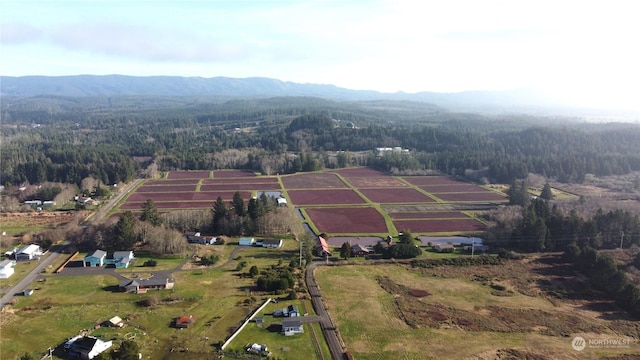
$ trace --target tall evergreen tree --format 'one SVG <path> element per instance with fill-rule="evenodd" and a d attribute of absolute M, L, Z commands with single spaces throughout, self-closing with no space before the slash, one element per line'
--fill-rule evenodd
<path fill-rule="evenodd" d="M 245 216 L 246 213 L 245 204 L 241 194 L 239 191 L 236 191 L 233 197 L 232 201 L 232 205 L 233 209 L 237 215 L 241 217 Z"/>
<path fill-rule="evenodd" d="M 541 192 L 540 197 L 541 198 L 545 200 L 552 200 L 553 198 L 553 194 L 550 186 L 549 183 L 545 183 Z"/>
<path fill-rule="evenodd" d="M 220 232 L 221 230 L 220 226 L 222 222 L 226 217 L 228 212 L 227 207 L 220 196 L 218 196 L 214 204 L 213 209 L 213 227 L 215 232 Z"/>
<path fill-rule="evenodd" d="M 509 200 L 509 204 L 514 205 L 526 206 L 528 204 L 529 200 L 528 187 L 525 180 L 518 181 L 514 180 L 511 185 L 508 191 Z"/>
<path fill-rule="evenodd" d="M 113 229 L 113 242 L 111 242 L 111 249 L 107 249 L 107 251 L 124 251 L 133 250 L 133 248 L 137 239 L 137 235 L 135 231 L 135 227 L 136 221 L 135 217 L 131 211 L 124 211 Z"/>
<path fill-rule="evenodd" d="M 148 222 L 155 226 L 162 225 L 163 221 L 159 214 L 157 207 L 155 203 L 152 199 L 148 199 L 142 206 L 142 213 L 140 217 L 140 221 Z"/>
<path fill-rule="evenodd" d="M 352 247 L 350 243 L 348 242 L 344 242 L 341 247 L 340 254 L 341 257 L 345 259 L 350 258 L 352 254 Z"/>

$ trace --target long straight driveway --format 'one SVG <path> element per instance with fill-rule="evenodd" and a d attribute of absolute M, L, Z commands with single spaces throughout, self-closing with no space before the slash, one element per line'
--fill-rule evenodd
<path fill-rule="evenodd" d="M 314 277 L 314 271 L 317 265 L 323 265 L 315 262 L 310 264 L 306 267 L 305 278 L 306 284 L 311 297 L 313 307 L 316 313 L 320 318 L 320 325 L 331 354 L 332 359 L 337 360 L 345 359 L 345 349 L 342 347 L 339 335 L 332 322 L 322 300 L 320 292 Z"/>

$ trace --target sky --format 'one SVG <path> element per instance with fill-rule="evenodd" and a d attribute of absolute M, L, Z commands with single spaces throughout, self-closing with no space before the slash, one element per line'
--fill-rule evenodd
<path fill-rule="evenodd" d="M 640 26 L 636 1 L 548 0 L 270 0 L 182 0 L 178 1 L 160 0 L 0 0 L 0 76 L 114 74 L 141 76 L 164 75 L 195 77 L 265 77 L 300 83 L 330 84 L 351 89 L 414 93 L 422 91 L 451 92 L 478 90 L 537 89 L 573 105 L 640 110 Z"/>

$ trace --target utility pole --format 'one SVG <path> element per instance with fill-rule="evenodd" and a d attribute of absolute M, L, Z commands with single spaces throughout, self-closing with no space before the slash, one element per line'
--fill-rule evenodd
<path fill-rule="evenodd" d="M 621 235 L 620 248 L 622 251 L 623 245 L 624 233 L 624 231 L 621 231 Z"/>
<path fill-rule="evenodd" d="M 297 236 L 296 235 L 296 240 L 298 240 L 299 242 L 299 265 L 301 269 L 302 267 L 302 256 L 303 244 L 301 240 L 299 240 Z"/>

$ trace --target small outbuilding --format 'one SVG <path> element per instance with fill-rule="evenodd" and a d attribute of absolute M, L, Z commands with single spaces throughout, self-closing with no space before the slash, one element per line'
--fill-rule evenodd
<path fill-rule="evenodd" d="M 175 324 L 176 328 L 187 328 L 191 326 L 195 321 L 196 319 L 191 315 L 187 315 L 189 316 L 182 316 L 178 318 L 175 320 Z"/>
<path fill-rule="evenodd" d="M 118 316 L 114 316 L 114 317 L 110 319 L 107 323 L 108 326 L 111 327 L 120 327 L 120 328 L 124 326 L 124 321 Z"/>

